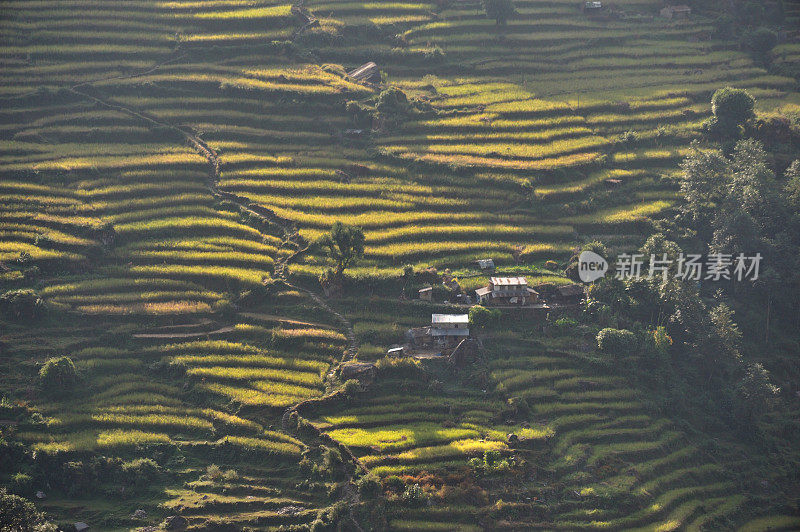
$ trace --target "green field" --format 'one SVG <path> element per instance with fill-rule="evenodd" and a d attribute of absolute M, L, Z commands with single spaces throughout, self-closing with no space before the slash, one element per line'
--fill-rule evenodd
<path fill-rule="evenodd" d="M 800 523 L 782 492 L 754 493 L 744 478 L 762 474 L 743 443 L 716 455 L 689 425 L 654 406 L 644 391 L 585 353 L 593 339 L 580 332 L 538 335 L 534 327 L 515 320 L 487 339 L 486 381 L 455 376 L 442 368 L 381 368 L 375 387 L 343 400 L 337 371 L 342 360 L 375 361 L 438 308 L 398 299 L 405 267 L 451 269 L 465 287 L 476 288 L 487 280 L 472 268 L 473 260 L 492 256 L 500 272 L 526 268 L 539 282 L 566 283 L 561 273 L 544 270 L 545 261 L 565 262 L 582 243 L 601 238 L 612 252 L 634 250 L 653 232 L 651 220 L 672 217 L 681 198 L 675 177 L 711 112 L 711 94 L 725 85 L 748 89 L 761 113 L 798 113 L 800 99 L 795 70 L 800 56 L 795 30 L 774 51 L 770 69 L 737 44 L 714 33 L 714 16 L 701 9 L 684 22 L 660 19 L 657 0 L 619 0 L 613 4 L 631 17 L 600 19 L 584 16 L 574 0 L 515 0 L 517 14 L 502 28 L 486 17 L 478 2 L 366 2 L 310 0 L 303 5 L 319 22 L 307 29 L 288 4 L 265 0 L 0 0 L 0 291 L 32 288 L 48 308 L 40 322 L 0 320 L 0 428 L 4 454 L 16 444 L 37 458 L 0 460 L 0 484 L 12 486 L 17 473 L 63 475 L 63 480 L 26 487 L 25 496 L 48 492 L 36 505 L 58 523 L 88 522 L 94 530 L 128 530 L 161 523 L 167 516 L 182 515 L 195 530 L 323 530 L 335 514 L 341 529 L 438 530 L 717 530 L 794 530 Z M 366 237 L 364 256 L 349 270 L 345 294 L 325 299 L 317 278 L 330 265 L 323 254 L 305 248 L 337 222 L 360 226 Z M 365 472 L 421 486 L 430 505 L 404 505 L 403 490 L 386 489 L 375 508 L 341 509 L 362 502 L 352 482 Z M 49 396 L 35 382 L 44 361 L 64 354 L 73 359 L 82 383 L 71 397 Z M 388 86 L 403 90 L 415 107 L 400 119 L 368 124 L 354 115 L 353 105 L 373 106 Z M 468 461 L 490 451 L 516 461 L 511 471 L 476 480 Z M 145 486 L 108 472 L 142 458 L 153 458 L 160 470 Z M 381 87 L 358 82 L 343 73 L 372 60 L 384 74 Z M 786 27 L 797 29 L 800 4 L 786 1 Z M 531 408 L 511 411 L 510 399 L 523 398 Z M 525 441 L 522 450 L 508 444 L 509 432 Z"/>

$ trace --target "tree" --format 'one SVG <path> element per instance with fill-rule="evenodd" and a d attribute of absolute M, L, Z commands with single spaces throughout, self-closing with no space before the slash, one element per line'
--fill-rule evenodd
<path fill-rule="evenodd" d="M 748 32 L 744 35 L 744 41 L 747 47 L 759 57 L 764 58 L 776 45 L 778 41 L 777 35 L 771 29 L 764 27 L 760 27 Z"/>
<path fill-rule="evenodd" d="M 506 26 L 508 19 L 516 13 L 514 5 L 512 0 L 483 0 L 483 6 L 487 16 L 488 17 L 496 20 L 497 25 Z"/>
<path fill-rule="evenodd" d="M 716 91 L 712 97 L 712 112 L 714 116 L 717 131 L 725 137 L 736 137 L 740 135 L 742 126 L 755 117 L 754 108 L 755 100 L 746 90 L 726 87 Z"/>
<path fill-rule="evenodd" d="M 340 222 L 336 222 L 333 226 L 329 234 L 324 235 L 319 239 L 318 244 L 335 263 L 336 267 L 335 274 L 337 278 L 341 278 L 345 270 L 349 266 L 364 254 L 365 236 L 361 228 L 345 225 Z"/>
<path fill-rule="evenodd" d="M 795 215 L 800 214 L 800 160 L 795 160 L 787 169 L 784 175 L 786 179 L 784 189 L 789 207 Z"/>
<path fill-rule="evenodd" d="M 30 320 L 40 318 L 44 312 L 45 308 L 43 300 L 33 290 L 25 289 L 6 291 L 0 298 L 0 307 L 5 315 L 14 320 Z"/>
<path fill-rule="evenodd" d="M 72 360 L 69 357 L 64 356 L 56 358 L 51 358 L 43 365 L 39 372 L 39 380 L 42 387 L 45 391 L 54 395 L 62 394 L 73 389 L 78 381 L 76 369 Z"/>
<path fill-rule="evenodd" d="M 746 418 L 750 421 L 756 421 L 766 411 L 770 408 L 775 398 L 779 393 L 781 389 L 771 383 L 769 372 L 759 363 L 755 363 L 748 366 L 743 377 L 737 385 L 736 390 L 736 395 L 740 402 L 740 409 Z"/>

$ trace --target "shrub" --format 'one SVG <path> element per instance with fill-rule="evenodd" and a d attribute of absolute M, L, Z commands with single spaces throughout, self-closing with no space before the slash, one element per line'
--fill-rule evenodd
<path fill-rule="evenodd" d="M 406 486 L 405 482 L 397 475 L 390 475 L 383 479 L 383 485 L 385 489 L 399 493 L 403 492 Z"/>
<path fill-rule="evenodd" d="M 212 311 L 217 314 L 224 317 L 232 317 L 236 312 L 236 306 L 227 299 L 221 299 L 216 301 L 212 305 Z"/>
<path fill-rule="evenodd" d="M 742 126 L 755 117 L 754 110 L 755 100 L 747 91 L 730 87 L 726 87 L 716 91 L 712 98 L 712 112 L 716 121 L 716 128 L 720 134 L 730 137 L 738 137 Z"/>
<path fill-rule="evenodd" d="M 359 381 L 355 379 L 349 379 L 344 383 L 343 388 L 345 394 L 349 397 L 353 397 L 359 392 L 361 387 Z"/>
<path fill-rule="evenodd" d="M 223 479 L 227 482 L 232 482 L 236 481 L 240 478 L 239 477 L 238 473 L 234 470 L 232 469 L 228 469 L 230 470 L 225 471 L 223 475 Z"/>
<path fill-rule="evenodd" d="M 39 381 L 44 391 L 53 394 L 59 394 L 68 392 L 74 388 L 78 381 L 76 369 L 72 360 L 69 357 L 64 356 L 56 358 L 51 358 L 43 365 L 39 372 Z"/>
<path fill-rule="evenodd" d="M 40 298 L 38 294 L 32 290 L 26 289 L 6 291 L 0 298 L 0 308 L 5 315 L 11 319 L 16 320 L 31 320 L 40 318 L 43 314 L 45 309 L 44 301 Z"/>
<path fill-rule="evenodd" d="M 422 488 L 419 484 L 413 484 L 404 491 L 402 495 L 402 499 L 407 506 L 418 507 L 424 505 L 427 500 L 427 498 Z"/>
<path fill-rule="evenodd" d="M 574 330 L 578 326 L 578 322 L 574 318 L 566 317 L 562 317 L 554 321 L 553 325 L 555 329 L 559 332 L 564 333 Z"/>
<path fill-rule="evenodd" d="M 25 496 L 29 495 L 32 492 L 33 478 L 27 473 L 20 472 L 13 475 L 11 481 L 11 488 L 12 492 L 18 495 Z"/>
<path fill-rule="evenodd" d="M 45 516 L 37 511 L 35 505 L 31 502 L 17 495 L 8 494 L 5 487 L 0 487 L 0 517 L 2 517 L 0 524 L 0 529 L 10 531 L 51 532 L 55 532 L 59 529 L 54 525 L 47 522 Z"/>
<path fill-rule="evenodd" d="M 218 481 L 222 479 L 223 475 L 222 469 L 215 464 L 210 464 L 212 465 L 207 466 L 206 477 L 209 480 L 214 481 Z"/>
<path fill-rule="evenodd" d="M 605 328 L 597 334 L 597 344 L 600 352 L 620 357 L 628 355 L 635 351 L 638 343 L 635 335 L 630 331 L 622 329 Z"/>
<path fill-rule="evenodd" d="M 395 87 L 390 88 L 382 91 L 378 98 L 377 109 L 380 113 L 388 115 L 404 115 L 409 111 L 410 105 L 407 97 L 403 91 Z"/>
<path fill-rule="evenodd" d="M 123 463 L 121 469 L 125 477 L 126 482 L 132 485 L 143 487 L 148 485 L 158 477 L 160 469 L 157 463 L 153 460 L 149 458 L 140 458 L 127 462 Z"/>
<path fill-rule="evenodd" d="M 367 499 L 376 497 L 380 494 L 382 489 L 378 476 L 369 474 L 359 479 L 357 485 L 360 496 Z"/>
<path fill-rule="evenodd" d="M 398 357 L 383 357 L 376 362 L 376 368 L 379 375 L 390 375 L 394 377 L 401 377 L 412 378 L 417 377 L 424 373 L 424 369 L 419 361 L 410 357 L 396 358 Z"/>
<path fill-rule="evenodd" d="M 623 146 L 630 147 L 634 145 L 639 141 L 639 137 L 638 133 L 632 130 L 627 130 L 620 136 L 619 143 Z"/>

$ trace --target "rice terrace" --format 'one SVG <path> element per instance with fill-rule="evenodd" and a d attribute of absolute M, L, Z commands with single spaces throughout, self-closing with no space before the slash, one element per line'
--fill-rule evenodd
<path fill-rule="evenodd" d="M 526 530 L 800 531 L 800 0 L 370 0 L 0 0 L 0 532 L 158 531 L 435 531 Z"/>

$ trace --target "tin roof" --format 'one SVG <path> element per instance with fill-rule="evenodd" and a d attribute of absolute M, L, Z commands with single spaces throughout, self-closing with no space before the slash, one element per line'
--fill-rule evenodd
<path fill-rule="evenodd" d="M 431 323 L 434 324 L 468 324 L 469 318 L 467 314 L 432 314 Z"/>
<path fill-rule="evenodd" d="M 491 277 L 491 283 L 495 286 L 527 286 L 527 281 L 525 277 Z"/>

